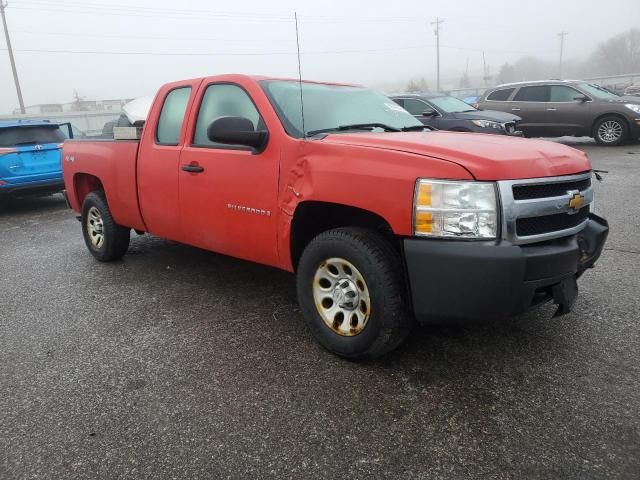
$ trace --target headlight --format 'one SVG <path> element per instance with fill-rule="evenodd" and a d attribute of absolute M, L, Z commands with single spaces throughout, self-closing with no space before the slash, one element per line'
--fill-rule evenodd
<path fill-rule="evenodd" d="M 495 183 L 466 181 L 459 182 L 436 180 L 420 179 L 416 182 L 414 205 L 414 235 L 425 236 L 474 239 L 489 239 L 496 238 L 497 232 L 497 205 Z"/>
<path fill-rule="evenodd" d="M 503 129 L 503 125 L 500 123 L 494 121 L 486 120 L 472 120 L 472 123 L 479 127 L 483 128 L 502 129 Z"/>
<path fill-rule="evenodd" d="M 636 104 L 625 104 L 626 107 L 636 113 L 640 114 L 640 105 Z"/>

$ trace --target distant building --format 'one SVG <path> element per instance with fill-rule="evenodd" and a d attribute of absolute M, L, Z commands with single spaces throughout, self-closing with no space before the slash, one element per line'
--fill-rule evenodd
<path fill-rule="evenodd" d="M 97 113 L 104 112 L 108 112 L 112 113 L 121 111 L 122 107 L 133 99 L 117 99 L 95 100 L 86 100 L 80 99 L 72 102 L 63 103 L 43 104 L 34 105 L 25 107 L 25 111 L 26 115 L 58 113 L 67 112 L 93 112 Z M 14 115 L 19 115 L 21 110 L 15 109 L 13 112 Z"/>

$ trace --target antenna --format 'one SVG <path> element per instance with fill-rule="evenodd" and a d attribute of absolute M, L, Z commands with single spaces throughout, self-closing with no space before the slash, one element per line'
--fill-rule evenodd
<path fill-rule="evenodd" d="M 296 31 L 297 55 L 298 66 L 299 80 L 299 85 L 301 105 L 302 128 L 303 138 L 307 139 L 306 138 L 306 134 L 304 114 L 303 94 L 302 83 L 301 63 L 300 52 L 300 45 L 299 36 L 298 21 L 297 12 L 294 12 L 295 23 Z"/>

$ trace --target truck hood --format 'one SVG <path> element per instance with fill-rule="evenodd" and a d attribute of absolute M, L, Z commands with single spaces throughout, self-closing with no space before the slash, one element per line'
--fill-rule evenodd
<path fill-rule="evenodd" d="M 527 139 L 498 135 L 437 131 L 433 132 L 372 133 L 364 132 L 327 135 L 321 142 L 387 150 L 437 158 L 455 163 L 466 169 L 478 180 L 498 180 L 532 178 L 575 174 L 590 170 L 591 165 L 585 153 L 581 151 L 555 142 Z M 429 175 L 426 169 L 425 176 Z"/>

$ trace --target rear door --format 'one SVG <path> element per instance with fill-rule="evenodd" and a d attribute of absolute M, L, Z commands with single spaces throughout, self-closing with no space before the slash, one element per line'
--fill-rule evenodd
<path fill-rule="evenodd" d="M 518 124 L 518 128 L 524 132 L 526 136 L 544 136 L 549 134 L 548 121 L 547 103 L 549 96 L 549 85 L 531 85 L 520 87 L 513 97 L 510 103 L 510 112 L 522 118 L 522 121 Z"/>
<path fill-rule="evenodd" d="M 196 80 L 171 85 L 160 91 L 149 115 L 149 126 L 145 129 L 138 159 L 138 183 L 140 210 L 148 231 L 159 236 L 174 240 L 181 240 L 179 209 L 179 191 L 180 153 L 184 145 L 185 131 L 185 120 L 192 95 L 194 95 L 200 81 Z"/>
<path fill-rule="evenodd" d="M 56 124 L 49 125 L 31 125 L 7 127 L 0 129 L 0 148 L 4 153 L 0 158 L 0 177 L 8 183 L 17 184 L 47 181 L 62 178 L 61 159 L 61 146 L 65 137 Z"/>

